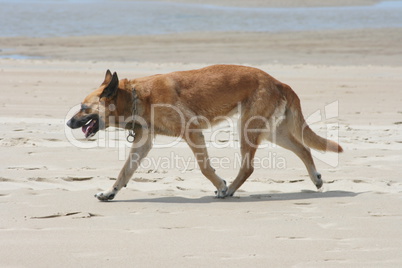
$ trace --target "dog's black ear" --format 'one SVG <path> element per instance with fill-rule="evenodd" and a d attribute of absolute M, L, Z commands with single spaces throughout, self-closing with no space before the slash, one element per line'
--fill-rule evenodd
<path fill-rule="evenodd" d="M 106 85 L 109 84 L 112 78 L 112 74 L 110 70 L 108 69 L 106 72 L 104 80 L 102 84 L 102 85 Z"/>
<path fill-rule="evenodd" d="M 111 73 L 109 70 L 106 72 L 105 81 L 104 83 L 108 81 L 106 80 L 110 80 L 107 85 L 103 91 L 100 96 L 100 98 L 106 97 L 107 98 L 113 98 L 116 94 L 118 89 L 119 81 L 118 77 L 116 72 L 112 73 L 114 74 L 112 76 Z"/>

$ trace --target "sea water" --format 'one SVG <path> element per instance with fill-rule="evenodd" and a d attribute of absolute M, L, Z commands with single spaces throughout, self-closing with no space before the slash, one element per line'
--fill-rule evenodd
<path fill-rule="evenodd" d="M 36 37 L 76 36 L 119 35 L 146 35 L 193 32 L 270 32 L 332 30 L 398 28 L 402 28 L 402 1 L 388 1 L 368 6 L 314 7 L 268 8 L 226 7 L 210 5 L 161 2 L 153 1 L 75 0 L 0 0 L 0 37 L 15 37 L 19 36 Z"/>

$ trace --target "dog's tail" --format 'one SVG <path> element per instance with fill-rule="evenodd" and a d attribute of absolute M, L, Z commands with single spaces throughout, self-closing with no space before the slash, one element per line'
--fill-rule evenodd
<path fill-rule="evenodd" d="M 305 146 L 321 151 L 329 151 L 338 153 L 343 152 L 343 148 L 337 143 L 335 141 L 329 140 L 319 136 L 313 131 L 311 129 L 306 122 L 303 116 L 300 103 L 300 100 L 296 94 L 288 85 L 282 84 L 281 86 L 287 100 L 287 106 L 286 115 L 288 127 L 290 131 L 294 136 L 298 140 Z"/>

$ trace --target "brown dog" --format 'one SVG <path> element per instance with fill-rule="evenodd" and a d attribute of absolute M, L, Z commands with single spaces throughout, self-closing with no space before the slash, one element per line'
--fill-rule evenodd
<path fill-rule="evenodd" d="M 152 136 L 158 134 L 181 137 L 185 140 L 193 151 L 202 172 L 213 184 L 217 189 L 217 198 L 232 196 L 235 192 L 253 172 L 253 159 L 257 148 L 262 139 L 266 139 L 294 152 L 304 163 L 311 179 L 317 188 L 321 188 L 322 184 L 321 176 L 316 170 L 309 147 L 322 151 L 343 152 L 342 147 L 335 142 L 325 139 L 315 134 L 306 123 L 302 114 L 299 98 L 289 86 L 280 82 L 261 70 L 251 67 L 231 65 L 213 65 L 202 69 L 169 73 L 130 80 L 124 79 L 119 81 L 116 73 L 112 74 L 108 69 L 104 81 L 99 88 L 87 96 L 82 103 L 81 110 L 68 121 L 67 125 L 72 128 L 82 127 L 86 137 L 94 135 L 98 130 L 113 126 L 128 129 L 136 134 L 131 150 L 130 156 L 127 160 L 112 188 L 95 195 L 98 199 L 104 201 L 113 199 L 119 190 L 126 185 L 152 146 Z M 241 114 L 239 119 L 242 162 L 238 175 L 228 188 L 226 182 L 218 176 L 210 165 L 202 130 L 216 123 L 225 116 L 231 114 L 241 106 Z M 133 154 L 137 158 L 133 162 Z"/>

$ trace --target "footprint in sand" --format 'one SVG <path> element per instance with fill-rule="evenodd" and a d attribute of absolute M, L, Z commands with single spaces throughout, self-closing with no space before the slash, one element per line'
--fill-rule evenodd
<path fill-rule="evenodd" d="M 157 179 L 151 179 L 140 177 L 136 177 L 138 178 L 134 178 L 133 181 L 138 182 L 150 182 L 154 183 L 157 182 Z"/>
<path fill-rule="evenodd" d="M 29 170 L 27 171 L 34 170 L 47 170 L 49 169 L 45 166 L 39 167 L 25 167 L 21 166 L 23 167 L 9 167 L 6 169 L 13 170 Z"/>
<path fill-rule="evenodd" d="M 70 212 L 66 213 L 59 213 L 43 216 L 31 217 L 31 219 L 50 219 L 54 218 L 65 217 L 74 216 L 73 219 L 85 218 L 89 218 L 94 217 L 101 216 L 103 215 L 87 212 Z"/>
<path fill-rule="evenodd" d="M 70 177 L 61 178 L 65 181 L 85 181 L 93 179 L 93 177 L 72 177 L 68 176 Z"/>
<path fill-rule="evenodd" d="M 279 236 L 275 237 L 276 239 L 281 240 L 305 240 L 309 238 L 301 237 L 296 237 L 292 236 L 288 237 L 282 236 Z"/>
<path fill-rule="evenodd" d="M 183 191 L 187 191 L 188 189 L 178 186 L 176 186 L 177 189 Z"/>
<path fill-rule="evenodd" d="M 44 139 L 45 141 L 56 142 L 60 142 L 63 140 L 52 138 L 46 138 L 48 139 Z"/>

